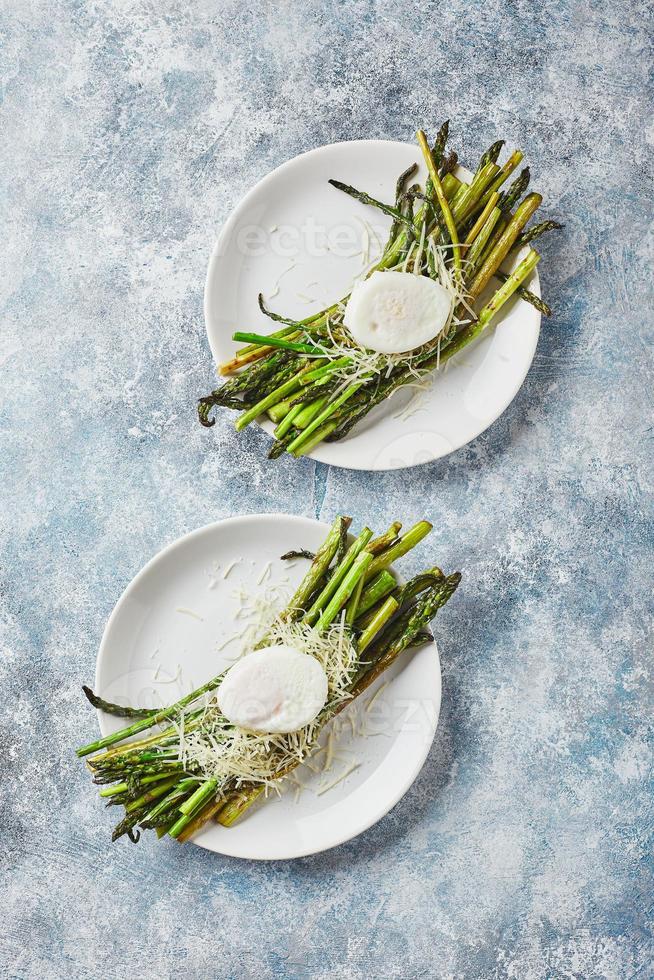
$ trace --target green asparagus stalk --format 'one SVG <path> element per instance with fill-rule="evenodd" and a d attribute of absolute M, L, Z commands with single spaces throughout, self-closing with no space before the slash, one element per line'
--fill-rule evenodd
<path fill-rule="evenodd" d="M 360 635 L 358 646 L 359 653 L 363 653 L 367 648 L 376 636 L 400 607 L 396 599 L 392 596 L 388 596 L 383 602 L 381 606 L 371 619 Z"/>
<path fill-rule="evenodd" d="M 295 457 L 307 455 L 318 445 L 329 437 L 339 425 L 339 419 L 328 420 L 328 421 L 319 428 L 314 431 L 292 451 Z M 297 433 L 296 437 L 301 434 Z"/>
<path fill-rule="evenodd" d="M 478 165 L 477 174 L 488 163 L 497 163 L 501 150 L 505 143 L 505 140 L 498 140 L 492 144 L 489 148 L 482 156 Z"/>
<path fill-rule="evenodd" d="M 223 808 L 226 802 L 224 798 L 220 797 L 206 803 L 204 807 L 197 812 L 182 829 L 178 831 L 177 836 L 178 842 L 182 843 L 189 839 L 209 820 L 215 817 Z"/>
<path fill-rule="evenodd" d="M 444 353 L 448 358 L 457 353 L 478 336 L 486 327 L 492 318 L 534 269 L 540 258 L 538 254 L 532 251 L 523 260 L 480 313 L 477 322 L 466 326 L 453 340 Z"/>
<path fill-rule="evenodd" d="M 347 603 L 346 610 L 346 617 L 345 621 L 347 626 L 351 628 L 356 620 L 358 608 L 364 584 L 363 578 L 361 575 Z"/>
<path fill-rule="evenodd" d="M 467 253 L 468 269 L 474 272 L 485 248 L 497 224 L 501 217 L 502 212 L 499 208 L 494 206 L 488 214 L 482 226 L 477 233 Z M 494 198 L 489 199 L 490 204 Z"/>
<path fill-rule="evenodd" d="M 112 797 L 118 794 L 127 794 L 131 788 L 127 782 L 121 782 L 105 788 L 99 791 L 99 797 Z M 141 787 L 155 783 L 168 778 L 171 774 L 169 770 L 164 772 L 146 776 L 138 780 L 139 787 Z M 177 770 L 173 775 L 181 775 L 183 770 Z"/>
<path fill-rule="evenodd" d="M 296 391 L 300 388 L 300 382 L 296 374 L 289 380 L 277 388 L 240 416 L 235 423 L 236 429 L 240 430 L 244 428 L 262 414 L 270 407 L 280 401 L 286 396 Z M 316 370 L 315 364 L 305 364 L 301 370 L 303 372 L 311 373 Z"/>
<path fill-rule="evenodd" d="M 291 351 L 319 356 L 321 352 L 320 349 L 311 344 L 299 342 L 294 342 L 281 338 L 269 337 L 251 332 L 236 331 L 231 338 L 235 341 L 247 341 L 253 344 L 265 345 Z"/>
<path fill-rule="evenodd" d="M 317 631 L 324 630 L 332 622 L 350 597 L 359 579 L 364 576 L 374 559 L 370 553 L 364 551 L 357 556 L 352 566 L 343 578 L 336 591 L 321 614 L 316 624 Z"/>
<path fill-rule="evenodd" d="M 511 212 L 527 189 L 530 181 L 530 169 L 525 167 L 507 191 L 500 195 L 499 207 L 506 213 Z"/>
<path fill-rule="evenodd" d="M 445 177 L 450 175 L 456 164 L 456 156 L 448 159 L 446 174 L 441 171 L 444 155 L 444 151 L 449 132 L 449 120 L 446 120 L 440 128 L 431 152 L 435 168 L 439 171 L 442 184 Z M 434 186 L 430 175 L 428 175 L 425 187 L 425 196 L 426 205 L 421 208 L 415 220 L 417 232 L 415 237 L 420 238 L 423 224 L 428 221 L 428 206 L 433 206 L 432 198 L 434 193 Z"/>
<path fill-rule="evenodd" d="M 375 557 L 366 574 L 366 580 L 371 580 L 380 572 L 387 568 L 414 547 L 426 536 L 432 531 L 433 525 L 426 521 L 420 521 L 405 533 L 397 542 Z"/>
<path fill-rule="evenodd" d="M 402 526 L 401 522 L 393 522 L 384 534 L 373 540 L 368 544 L 366 550 L 375 555 L 379 554 L 396 542 L 399 536 Z"/>
<path fill-rule="evenodd" d="M 482 207 L 485 206 L 492 193 L 496 192 L 502 186 L 517 167 L 523 158 L 522 151 L 514 151 L 506 162 L 500 169 L 497 175 L 479 202 Z"/>
<path fill-rule="evenodd" d="M 329 179 L 329 183 L 337 189 L 353 197 L 357 200 L 364 204 L 373 206 L 384 213 L 392 217 L 396 221 L 407 225 L 409 220 L 394 206 L 388 205 L 372 197 L 368 194 L 340 181 L 333 179 Z"/>
<path fill-rule="evenodd" d="M 493 247 L 488 257 L 482 265 L 468 289 L 469 295 L 473 298 L 479 296 L 491 278 L 498 269 L 529 219 L 542 202 L 542 196 L 533 193 L 528 195 L 516 210 L 505 229 Z"/>
<path fill-rule="evenodd" d="M 537 309 L 544 315 L 548 317 L 552 315 L 552 310 L 547 303 L 530 290 L 523 286 L 518 286 L 517 291 L 518 295 L 524 300 L 529 303 Z M 508 282 L 509 275 L 498 270 L 494 274 L 494 278 L 503 283 Z"/>
<path fill-rule="evenodd" d="M 134 724 L 86 745 L 77 750 L 78 757 L 83 757 L 111 746 L 171 718 L 183 708 L 219 686 L 224 676 L 225 670 L 195 691 L 190 693 L 173 704 L 138 720 Z M 133 751 L 133 746 L 128 747 Z"/>
<path fill-rule="evenodd" d="M 178 805 L 188 799 L 196 789 L 198 785 L 198 780 L 194 778 L 183 778 L 169 793 L 144 815 L 140 823 L 141 829 L 153 829 L 162 825 L 166 827 L 166 831 L 172 826 L 179 817 Z"/>
<path fill-rule="evenodd" d="M 349 548 L 340 562 L 324 588 L 306 613 L 304 619 L 307 623 L 312 624 L 317 620 L 322 610 L 332 597 L 359 555 L 363 550 L 372 537 L 372 531 L 368 528 L 364 528 Z"/>
<path fill-rule="evenodd" d="M 300 410 L 294 421 L 294 425 L 299 430 L 305 430 L 311 422 L 315 419 L 329 402 L 329 396 L 325 395 L 320 398 L 305 404 L 300 404 Z"/>
<path fill-rule="evenodd" d="M 334 401 L 330 402 L 296 438 L 290 442 L 286 448 L 289 453 L 300 454 L 303 444 L 307 441 L 309 436 L 326 423 L 335 412 L 361 388 L 361 383 L 356 383 L 348 386 Z"/>
<path fill-rule="evenodd" d="M 181 814 L 179 818 L 168 831 L 170 837 L 177 838 L 189 823 L 198 810 L 211 798 L 215 796 L 218 783 L 216 779 L 209 779 L 200 785 L 191 796 L 182 802 L 178 808 Z"/>
<path fill-rule="evenodd" d="M 507 278 L 479 314 L 477 325 L 481 330 L 486 326 L 513 293 L 518 289 L 520 285 L 533 271 L 540 259 L 540 255 L 531 249 L 515 270 Z"/>
<path fill-rule="evenodd" d="M 393 595 L 400 607 L 411 601 L 422 592 L 429 588 L 437 585 L 443 581 L 445 577 L 441 569 L 436 566 L 428 570 L 415 576 L 403 586 L 397 588 L 393 593 Z"/>
<path fill-rule="evenodd" d="M 300 320 L 293 320 L 285 317 L 272 311 L 267 307 L 263 294 L 259 292 L 258 297 L 258 304 L 262 313 L 274 321 L 281 322 L 286 324 L 294 329 L 299 329 L 314 326 L 318 323 L 322 322 L 328 317 L 335 312 L 338 304 L 333 304 L 329 307 Z M 245 348 L 237 353 L 247 353 L 249 348 Z M 278 336 L 281 334 L 273 334 L 273 336 Z"/>
<path fill-rule="evenodd" d="M 358 608 L 358 616 L 361 617 L 372 607 L 395 589 L 397 583 L 393 575 L 386 568 L 381 571 L 364 586 Z"/>
<path fill-rule="evenodd" d="M 494 192 L 489 199 L 485 207 L 480 213 L 472 227 L 468 233 L 466 244 L 468 248 L 473 245 L 477 237 L 484 227 L 490 215 L 495 209 L 500 196 L 497 192 Z"/>
<path fill-rule="evenodd" d="M 293 616 L 297 617 L 303 614 L 307 601 L 315 590 L 328 568 L 338 549 L 343 527 L 347 531 L 351 523 L 351 518 L 338 516 L 335 520 L 325 540 L 317 552 L 310 567 L 290 601 L 288 608 Z"/>
<path fill-rule="evenodd" d="M 82 690 L 90 704 L 97 709 L 109 714 L 125 718 L 137 718 L 150 717 L 153 709 L 130 707 L 124 706 L 107 701 L 95 694 L 91 688 L 86 685 L 82 685 Z"/>
<path fill-rule="evenodd" d="M 461 254 L 456 226 L 428 143 L 424 131 L 418 130 L 417 137 L 434 189 L 453 248 L 453 256 L 454 268 L 457 275 L 461 276 Z"/>
<path fill-rule="evenodd" d="M 291 427 L 296 425 L 296 418 L 303 412 L 304 408 L 303 403 L 298 403 L 297 405 L 291 406 L 274 430 L 274 437 L 277 439 L 281 439 L 287 434 Z"/>
<path fill-rule="evenodd" d="M 516 242 L 516 246 L 521 246 L 530 243 L 549 231 L 554 230 L 562 229 L 565 225 L 553 220 L 547 220 L 535 225 L 528 229 L 520 235 Z"/>

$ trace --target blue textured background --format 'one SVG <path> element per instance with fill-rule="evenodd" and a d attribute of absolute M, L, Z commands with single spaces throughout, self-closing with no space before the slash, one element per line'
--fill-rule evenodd
<path fill-rule="evenodd" d="M 5 0 L 1 23 L 2 217 L 1 594 L 2 776 L 0 968 L 11 977 L 502 978 L 644 978 L 653 976 L 651 829 L 651 595 L 652 370 L 646 345 L 651 308 L 648 197 L 651 187 L 648 3 L 628 2 L 343 3 L 308 0 L 270 5 Z M 438 625 L 444 666 L 444 705 L 438 736 L 420 779 L 390 815 L 360 838 L 332 852 L 283 865 L 248 864 L 146 839 L 138 846 L 109 844 L 109 822 L 70 747 L 97 731 L 95 716 L 81 703 L 80 682 L 91 678 L 102 627 L 119 593 L 148 557 L 173 538 L 216 517 L 249 511 L 287 511 L 330 518 L 340 510 L 382 525 L 430 516 L 437 530 L 413 566 L 432 556 L 465 572 L 464 586 Z M 500 136 L 523 148 L 552 215 L 564 216 L 566 231 L 543 245 L 542 282 L 557 317 L 544 326 L 533 368 L 515 403 L 485 435 L 447 460 L 411 471 L 372 475 L 326 469 L 307 460 L 266 462 L 267 437 L 255 427 L 237 437 L 228 413 L 210 433 L 196 425 L 194 401 L 214 379 L 201 311 L 207 258 L 221 223 L 245 191 L 271 168 L 310 147 L 351 137 L 409 138 L 418 123 L 432 130 L 447 115 L 463 161 Z"/>

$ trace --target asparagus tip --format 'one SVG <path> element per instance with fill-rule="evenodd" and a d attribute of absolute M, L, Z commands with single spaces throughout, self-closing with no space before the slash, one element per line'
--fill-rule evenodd
<path fill-rule="evenodd" d="M 204 427 L 209 428 L 215 425 L 215 418 L 211 418 L 209 414 L 215 403 L 211 395 L 198 399 L 198 418 L 200 422 Z"/>

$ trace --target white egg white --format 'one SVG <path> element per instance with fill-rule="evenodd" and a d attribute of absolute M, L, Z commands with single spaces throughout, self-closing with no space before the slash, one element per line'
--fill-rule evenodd
<path fill-rule="evenodd" d="M 290 646 L 279 645 L 267 647 L 254 651 L 235 663 L 228 671 L 217 692 L 217 702 L 225 717 L 234 725 L 260 733 L 288 733 L 296 731 L 313 721 L 327 701 L 328 681 L 322 665 L 313 657 Z"/>
<path fill-rule="evenodd" d="M 355 286 L 346 307 L 344 323 L 354 340 L 361 346 L 370 350 L 390 354 L 408 352 L 434 339 L 447 324 L 452 308 L 451 294 L 439 283 L 425 276 L 395 271 L 377 271 Z"/>

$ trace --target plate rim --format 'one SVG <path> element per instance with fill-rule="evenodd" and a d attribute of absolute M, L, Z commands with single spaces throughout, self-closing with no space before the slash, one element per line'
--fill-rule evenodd
<path fill-rule="evenodd" d="M 205 277 L 203 296 L 203 312 L 207 339 L 215 366 L 220 359 L 212 339 L 212 316 L 210 310 L 210 296 L 212 279 L 223 252 L 223 245 L 231 234 L 242 208 L 246 207 L 257 192 L 280 173 L 296 165 L 300 161 L 334 147 L 353 146 L 391 146 L 416 149 L 415 144 L 400 140 L 361 139 L 357 140 L 339 140 L 305 150 L 276 166 L 253 184 L 234 205 L 221 227 L 217 238 L 211 251 Z M 358 464 L 356 458 L 347 462 L 321 458 L 320 445 L 306 455 L 309 459 L 342 469 L 366 472 L 390 472 L 428 465 L 459 451 L 481 436 L 507 411 L 522 387 L 533 364 L 542 325 L 542 314 L 535 309 L 536 327 L 533 345 L 525 371 L 517 380 L 505 404 L 478 432 L 456 447 L 428 459 L 405 463 L 401 461 L 399 466 L 371 466 L 366 463 Z M 531 289 L 537 296 L 541 296 L 539 269 L 535 268 L 532 274 Z M 271 438 L 271 430 L 257 420 L 256 424 Z M 472 175 L 463 165 L 459 164 L 456 170 Z M 471 346 L 476 346 L 483 338 L 479 337 L 474 340 Z M 525 301 L 518 297 L 518 302 Z"/>
<path fill-rule="evenodd" d="M 370 811 L 371 816 L 366 817 L 342 834 L 337 834 L 317 846 L 301 847 L 290 852 L 267 855 L 261 852 L 245 855 L 219 848 L 203 839 L 202 833 L 191 838 L 189 842 L 215 854 L 244 860 L 267 861 L 292 860 L 324 852 L 356 838 L 386 816 L 408 792 L 421 771 L 433 745 L 440 718 L 442 699 L 442 672 L 439 647 L 434 638 L 429 645 L 432 652 L 431 664 L 434 678 L 435 710 L 429 718 L 422 749 L 417 753 L 411 771 L 405 772 L 401 787 L 380 806 Z M 94 682 L 94 690 L 102 696 L 99 679 L 102 664 L 110 654 L 108 649 L 112 627 L 117 619 L 126 600 L 153 568 L 191 540 L 212 533 L 228 524 L 282 522 L 290 520 L 294 523 L 309 523 L 327 530 L 331 525 L 318 518 L 282 512 L 258 513 L 235 515 L 219 519 L 185 533 L 174 539 L 149 558 L 124 588 L 108 616 L 97 652 Z M 96 708 L 99 729 L 103 737 L 112 730 L 106 723 L 110 716 Z M 401 584 L 403 578 L 396 570 L 396 575 Z"/>

